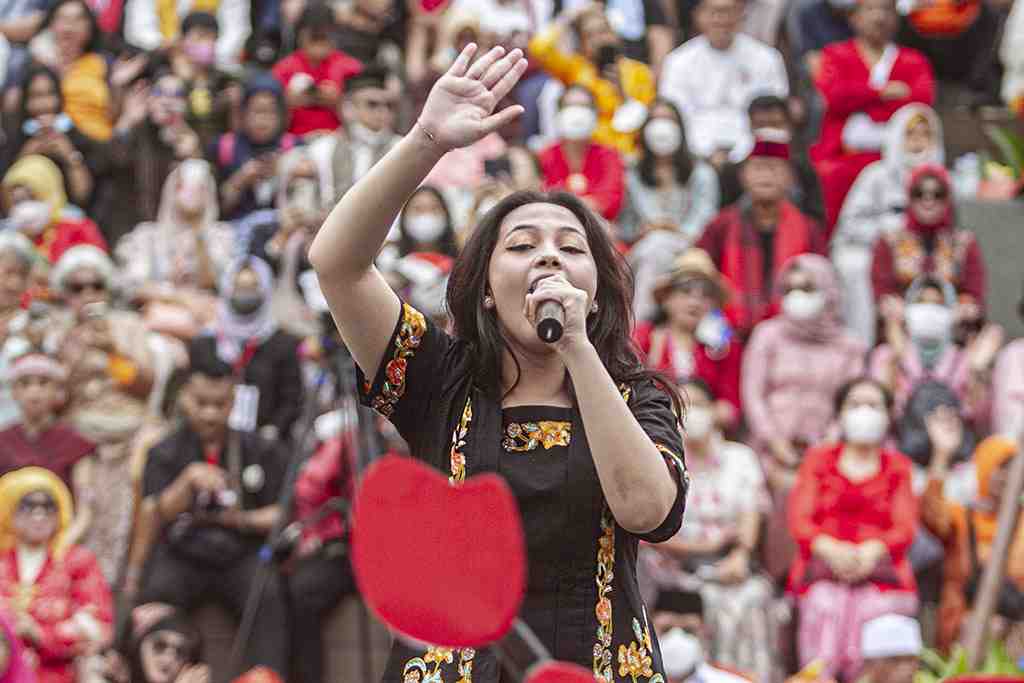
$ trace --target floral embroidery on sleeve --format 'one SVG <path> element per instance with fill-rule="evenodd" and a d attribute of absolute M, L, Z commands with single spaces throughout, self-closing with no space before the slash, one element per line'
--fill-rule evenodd
<path fill-rule="evenodd" d="M 472 419 L 472 410 L 471 397 L 467 399 L 461 418 L 453 433 L 450 454 L 450 474 L 449 483 L 453 485 L 461 483 L 465 480 L 466 468 L 466 458 L 462 451 L 465 445 L 465 441 Z"/>
<path fill-rule="evenodd" d="M 669 448 L 659 443 L 655 443 L 655 447 L 663 456 L 670 465 L 675 467 L 679 471 L 684 487 L 688 490 L 690 486 L 690 475 L 683 459 L 677 454 Z"/>
<path fill-rule="evenodd" d="M 391 358 L 385 365 L 385 380 L 379 394 L 372 399 L 372 407 L 385 417 L 391 417 L 398 402 L 405 393 L 407 380 L 406 373 L 408 361 L 420 345 L 426 330 L 426 322 L 423 314 L 407 304 L 403 304 L 403 314 L 399 329 L 394 339 L 394 347 Z M 365 390 L 369 391 L 368 385 Z"/>

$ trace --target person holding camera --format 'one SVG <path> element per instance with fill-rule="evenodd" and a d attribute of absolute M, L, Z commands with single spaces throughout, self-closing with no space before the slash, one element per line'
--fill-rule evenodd
<path fill-rule="evenodd" d="M 236 372 L 208 346 L 193 345 L 190 351 L 190 368 L 179 401 L 185 418 L 179 427 L 149 451 L 143 475 L 143 506 L 154 514 L 157 537 L 150 552 L 134 552 L 126 573 L 125 590 L 137 596 L 137 603 L 162 602 L 189 611 L 212 599 L 222 604 L 237 617 L 241 617 L 260 568 L 260 546 L 279 516 L 278 496 L 285 477 L 286 458 L 270 443 L 253 433 L 232 431 L 227 424 L 235 402 Z M 256 666 L 266 666 L 283 675 L 287 670 L 287 609 L 276 574 L 263 587 L 260 604 L 237 674 Z"/>

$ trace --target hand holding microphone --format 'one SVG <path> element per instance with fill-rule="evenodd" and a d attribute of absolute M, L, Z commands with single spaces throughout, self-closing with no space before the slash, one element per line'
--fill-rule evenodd
<path fill-rule="evenodd" d="M 588 296 L 586 292 L 575 287 L 560 273 L 545 276 L 533 283 L 527 296 L 525 314 L 534 325 L 539 339 L 549 344 L 557 343 L 566 335 L 578 330 L 585 330 L 585 324 Z M 576 312 L 577 307 L 583 315 Z"/>

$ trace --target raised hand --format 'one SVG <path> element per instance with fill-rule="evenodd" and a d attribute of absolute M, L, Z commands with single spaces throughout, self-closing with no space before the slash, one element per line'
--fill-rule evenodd
<path fill-rule="evenodd" d="M 944 469 L 959 448 L 963 437 L 963 422 L 955 409 L 950 406 L 939 406 L 924 418 L 925 426 L 932 448 L 932 454 L 936 461 L 936 465 Z"/>
<path fill-rule="evenodd" d="M 511 90 L 525 71 L 527 63 L 521 50 L 516 49 L 506 54 L 504 48 L 497 46 L 471 64 L 471 59 L 476 50 L 476 44 L 470 44 L 460 54 L 449 69 L 432 88 L 418 121 L 428 136 L 445 150 L 468 146 L 512 121 L 524 111 L 523 107 L 514 105 L 494 114 L 495 107 Z"/>

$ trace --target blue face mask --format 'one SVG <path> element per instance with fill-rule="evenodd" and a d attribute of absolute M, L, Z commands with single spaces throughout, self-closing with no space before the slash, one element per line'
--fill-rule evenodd
<path fill-rule="evenodd" d="M 68 133 L 73 127 L 73 123 L 70 118 L 63 112 L 58 114 L 49 127 L 59 133 L 64 134 Z M 32 118 L 25 121 L 22 127 L 22 131 L 27 137 L 32 137 L 44 130 L 45 126 L 36 119 Z"/>

